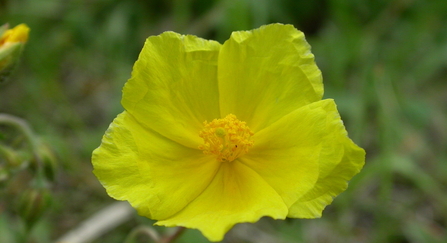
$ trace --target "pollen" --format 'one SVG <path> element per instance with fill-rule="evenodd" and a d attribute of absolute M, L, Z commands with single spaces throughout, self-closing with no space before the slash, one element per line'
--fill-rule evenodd
<path fill-rule="evenodd" d="M 231 113 L 224 118 L 220 119 L 215 119 L 210 122 L 205 121 L 203 130 L 199 132 L 199 136 L 203 139 L 204 143 L 198 147 L 202 150 L 204 154 L 215 155 L 217 160 L 221 162 L 230 162 L 247 153 L 254 143 L 254 142 L 251 138 L 254 134 L 248 127 L 245 122 L 238 120 L 236 116 Z"/>

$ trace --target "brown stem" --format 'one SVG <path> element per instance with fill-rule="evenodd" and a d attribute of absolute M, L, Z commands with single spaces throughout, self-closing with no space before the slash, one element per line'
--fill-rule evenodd
<path fill-rule="evenodd" d="M 176 239 L 184 232 L 186 228 L 182 227 L 178 227 L 174 233 L 169 236 L 164 237 L 158 242 L 161 243 L 170 243 L 174 241 Z"/>

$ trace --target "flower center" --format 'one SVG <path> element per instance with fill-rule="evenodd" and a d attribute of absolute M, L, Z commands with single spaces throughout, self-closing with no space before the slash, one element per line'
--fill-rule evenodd
<path fill-rule="evenodd" d="M 230 162 L 243 155 L 246 154 L 254 142 L 251 137 L 254 133 L 249 128 L 246 123 L 237 119 L 235 115 L 229 113 L 225 118 L 219 119 L 215 119 L 211 122 L 205 121 L 203 130 L 199 132 L 199 136 L 204 139 L 204 144 L 200 145 L 199 149 L 203 150 L 203 154 L 212 154 L 216 155 L 217 160 L 221 162 Z"/>

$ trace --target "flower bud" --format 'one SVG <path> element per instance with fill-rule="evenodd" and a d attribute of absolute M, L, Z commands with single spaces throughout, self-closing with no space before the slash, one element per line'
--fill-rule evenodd
<path fill-rule="evenodd" d="M 2 189 L 4 182 L 6 182 L 8 180 L 9 176 L 9 171 L 1 165 L 0 166 L 0 189 Z"/>
<path fill-rule="evenodd" d="M 15 67 L 18 61 L 25 43 L 27 42 L 28 38 L 29 30 L 30 30 L 28 26 L 24 24 L 21 24 L 11 29 L 8 29 L 8 25 L 6 24 L 0 27 L 0 84 L 6 82 L 11 73 Z"/>
<path fill-rule="evenodd" d="M 42 169 L 43 175 L 46 180 L 53 182 L 55 179 L 57 169 L 58 165 L 57 162 L 56 157 L 52 149 L 43 141 L 39 141 L 35 151 L 35 153 L 29 161 L 29 168 L 32 173 L 37 174 Z"/>
<path fill-rule="evenodd" d="M 6 162 L 5 165 L 9 167 L 18 167 L 16 166 L 20 164 L 20 162 L 18 159 L 18 157 L 14 151 L 14 150 L 6 146 L 0 145 L 0 161 L 4 161 Z"/>
<path fill-rule="evenodd" d="M 51 196 L 47 189 L 27 189 L 21 196 L 17 205 L 17 210 L 20 217 L 24 220 L 26 227 L 30 228 L 40 219 L 43 214 L 49 207 L 51 203 Z"/>
<path fill-rule="evenodd" d="M 57 169 L 57 166 L 56 157 L 54 153 L 50 147 L 45 143 L 41 142 L 39 146 L 38 152 L 42 161 L 43 170 L 45 178 L 49 180 L 50 181 L 54 181 Z"/>

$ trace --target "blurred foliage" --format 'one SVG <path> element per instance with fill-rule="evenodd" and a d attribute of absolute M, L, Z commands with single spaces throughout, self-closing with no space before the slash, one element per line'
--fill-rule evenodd
<path fill-rule="evenodd" d="M 367 163 L 363 171 L 351 181 L 349 189 L 341 195 L 325 211 L 322 219 L 276 221 L 264 219 L 255 225 L 280 238 L 296 242 L 447 242 L 447 72 L 447 0 L 318 0 L 314 1 L 280 0 L 173 0 L 166 1 L 119 0 L 0 0 L 0 24 L 8 22 L 13 26 L 20 23 L 27 23 L 31 29 L 30 38 L 19 66 L 8 84 L 0 86 L 0 113 L 8 113 L 25 119 L 39 136 L 54 150 L 60 167 L 50 188 L 52 200 L 51 207 L 32 230 L 30 242 L 50 242 L 77 225 L 108 203 L 112 202 L 91 172 L 90 156 L 92 150 L 98 146 L 102 135 L 111 121 L 122 109 L 119 103 L 123 84 L 130 76 L 131 70 L 146 37 L 167 30 L 225 41 L 232 31 L 252 29 L 271 22 L 289 23 L 304 31 L 323 73 L 325 85 L 325 97 L 335 99 L 351 137 L 367 151 Z M 14 211 L 9 209 L 11 198 L 5 196 L 0 201 L 0 242 L 14 242 L 14 232 L 23 227 Z M 122 242 L 133 227 L 153 222 L 137 216 L 132 220 L 109 233 L 97 242 Z M 178 242 L 207 242 L 197 231 L 188 230 Z M 10 187 L 15 191 L 28 187 L 27 175 L 18 174 Z M 241 242 L 229 232 L 226 242 Z M 42 200 L 34 191 L 27 191 L 30 197 Z"/>

